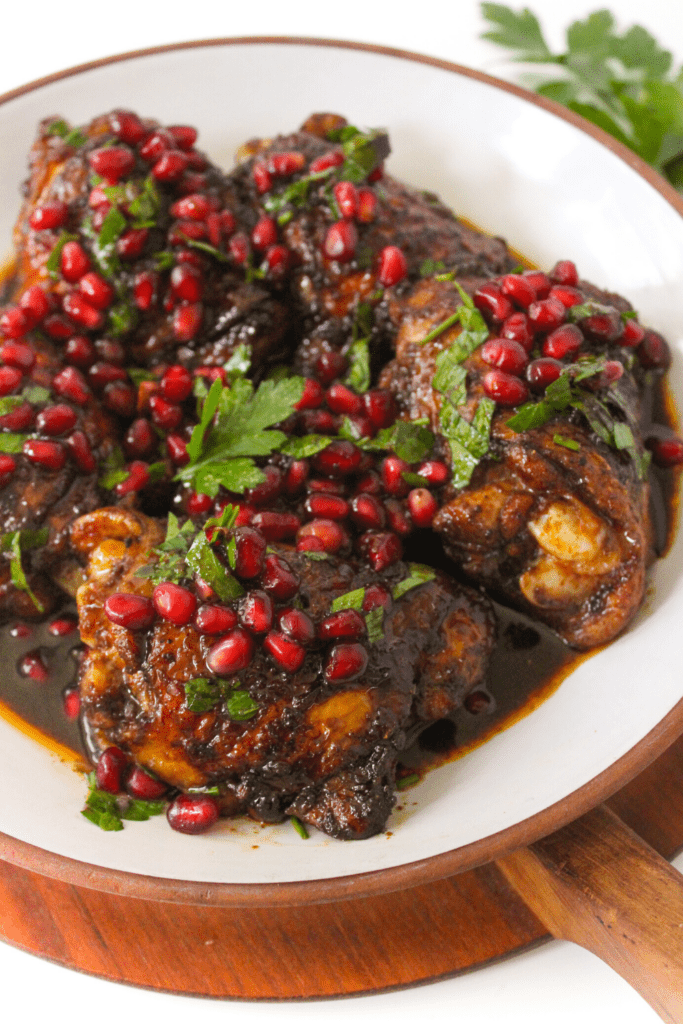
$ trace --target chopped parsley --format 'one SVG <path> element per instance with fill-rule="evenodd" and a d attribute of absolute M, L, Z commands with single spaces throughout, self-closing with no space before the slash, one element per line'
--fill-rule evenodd
<path fill-rule="evenodd" d="M 140 193 L 133 199 L 128 208 L 133 219 L 132 228 L 151 227 L 155 226 L 161 206 L 161 198 L 154 177 L 150 175 L 144 179 Z"/>
<path fill-rule="evenodd" d="M 406 578 L 395 585 L 392 591 L 393 600 L 397 600 L 412 589 L 435 579 L 436 575 L 435 571 L 431 567 L 418 563 L 408 563 L 409 574 Z"/>
<path fill-rule="evenodd" d="M 61 119 L 53 122 L 47 129 L 47 134 L 53 136 L 58 136 L 64 140 L 65 144 L 74 148 L 79 148 L 85 144 L 88 140 L 87 136 L 78 128 L 71 128 L 65 120 Z"/>
<path fill-rule="evenodd" d="M 202 677 L 190 680 L 185 683 L 186 704 L 188 709 L 196 713 L 203 713 L 212 709 L 223 702 L 228 715 L 233 721 L 245 721 L 253 717 L 259 711 L 259 704 L 254 701 L 246 690 L 236 689 L 238 680 L 231 680 L 211 679 Z"/>
<path fill-rule="evenodd" d="M 388 156 L 391 150 L 387 133 L 379 129 L 363 132 L 354 126 L 348 125 L 340 129 L 335 129 L 327 133 L 329 141 L 341 143 L 344 162 L 337 170 L 339 180 L 350 181 L 356 184 L 363 182 L 373 171 L 379 167 Z"/>
<path fill-rule="evenodd" d="M 22 563 L 22 551 L 42 546 L 47 543 L 49 531 L 47 527 L 37 530 L 15 531 L 2 535 L 1 549 L 10 552 L 10 579 L 16 589 L 27 593 L 37 610 L 42 614 L 45 610 L 43 605 L 32 591 L 27 579 Z"/>
<path fill-rule="evenodd" d="M 220 262 L 228 262 L 229 258 L 227 255 L 208 243 L 196 239 L 192 239 L 186 236 L 183 236 L 185 243 L 189 246 L 204 252 L 212 256 Z"/>
<path fill-rule="evenodd" d="M 384 607 L 379 605 L 365 614 L 365 618 L 367 633 L 367 638 L 370 643 L 376 643 L 384 638 L 383 624 L 384 614 Z"/>
<path fill-rule="evenodd" d="M 323 450 L 331 444 L 334 438 L 330 436 L 311 434 L 301 437 L 291 437 L 281 446 L 280 451 L 290 456 L 294 459 L 300 459 L 307 458 Z"/>
<path fill-rule="evenodd" d="M 101 467 L 103 471 L 98 480 L 98 485 L 104 489 L 111 490 L 128 478 L 129 472 L 125 467 L 125 462 L 123 452 L 119 446 L 115 445 L 109 453 L 102 459 Z"/>
<path fill-rule="evenodd" d="M 358 447 L 371 450 L 391 450 L 400 458 L 409 463 L 421 462 L 431 450 L 434 444 L 434 435 L 421 421 L 410 421 L 396 420 L 392 426 L 380 430 L 374 438 L 357 440 Z"/>
<path fill-rule="evenodd" d="M 424 278 L 433 276 L 446 270 L 445 263 L 441 260 L 434 260 L 431 258 L 427 258 L 420 264 L 419 271 L 420 276 Z"/>
<path fill-rule="evenodd" d="M 300 837 L 300 838 L 305 840 L 309 838 L 309 834 L 304 823 L 300 819 L 293 815 L 290 819 L 293 827 Z"/>
<path fill-rule="evenodd" d="M 7 454 L 18 454 L 22 452 L 24 443 L 28 438 L 28 434 L 23 434 L 8 432 L 0 432 L 0 452 Z"/>
<path fill-rule="evenodd" d="M 411 773 L 398 779 L 396 783 L 396 790 L 401 791 L 410 788 L 420 782 L 420 776 L 416 773 Z"/>
<path fill-rule="evenodd" d="M 333 600 L 330 610 L 332 613 L 346 609 L 362 610 L 363 602 L 365 595 L 365 588 L 358 588 L 358 589 L 344 593 Z"/>
<path fill-rule="evenodd" d="M 118 796 L 98 788 L 96 774 L 92 772 L 87 775 L 89 787 L 85 808 L 81 813 L 85 818 L 105 831 L 119 831 L 123 829 L 123 821 L 145 821 L 164 812 L 167 806 L 165 800 L 144 800 Z"/>
<path fill-rule="evenodd" d="M 553 434 L 553 442 L 558 445 L 573 451 L 580 451 L 581 445 L 576 440 L 559 434 Z"/>

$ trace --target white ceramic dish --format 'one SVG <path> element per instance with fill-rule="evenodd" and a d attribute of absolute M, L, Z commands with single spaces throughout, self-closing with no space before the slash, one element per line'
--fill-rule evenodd
<path fill-rule="evenodd" d="M 359 125 L 388 127 L 392 142 L 389 171 L 412 184 L 435 191 L 461 215 L 508 242 L 544 269 L 560 258 L 574 258 L 583 277 L 628 296 L 645 322 L 666 334 L 675 352 L 672 386 L 679 408 L 683 408 L 683 205 L 634 157 L 627 163 L 619 146 L 606 147 L 604 138 L 508 85 L 442 63 L 387 51 L 310 41 L 234 40 L 130 56 L 65 74 L 10 95 L 0 105 L 3 144 L 0 180 L 0 240 L 8 250 L 28 153 L 39 119 L 57 113 L 77 124 L 118 105 L 170 123 L 189 122 L 200 128 L 200 146 L 227 168 L 238 145 L 247 139 L 295 129 L 312 110 L 337 110 Z M 374 888 L 390 888 L 464 867 L 555 828 L 619 786 L 683 728 L 678 702 L 683 698 L 683 583 L 683 533 L 666 559 L 657 565 L 647 605 L 626 635 L 581 665 L 539 709 L 464 758 L 431 773 L 408 797 L 388 825 L 391 833 L 360 843 L 341 843 L 316 834 L 303 843 L 289 825 L 263 828 L 249 821 L 226 822 L 204 836 L 190 838 L 171 831 L 163 819 L 128 826 L 118 834 L 100 832 L 79 815 L 85 788 L 81 777 L 39 745 L 0 719 L 1 856 L 103 888 L 126 889 L 118 873 L 237 887 L 344 879 L 337 891 L 350 894 L 364 873 L 383 871 Z"/>

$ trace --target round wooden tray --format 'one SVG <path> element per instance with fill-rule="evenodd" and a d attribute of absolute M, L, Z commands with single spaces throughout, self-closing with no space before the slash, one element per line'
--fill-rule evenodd
<path fill-rule="evenodd" d="M 225 909 L 156 902 L 112 895 L 67 884 L 0 862 L 0 939 L 62 965 L 112 980 L 170 992 L 233 999 L 306 999 L 370 993 L 437 980 L 482 966 L 550 938 L 544 927 L 509 886 L 495 864 L 401 892 L 335 903 L 289 908 Z M 613 811 L 659 853 L 669 860 L 683 844 L 683 736 L 644 772 L 608 802 Z"/>

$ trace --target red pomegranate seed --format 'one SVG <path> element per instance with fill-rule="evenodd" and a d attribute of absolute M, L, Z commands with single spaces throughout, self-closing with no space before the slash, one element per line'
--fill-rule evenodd
<path fill-rule="evenodd" d="M 113 364 L 122 367 L 127 360 L 127 349 L 118 341 L 107 338 L 97 338 L 94 343 L 94 347 L 99 357 L 105 362 Z"/>
<path fill-rule="evenodd" d="M 167 401 L 173 403 L 181 403 L 191 395 L 193 383 L 191 372 L 181 365 L 173 365 L 166 370 L 161 378 L 159 387 L 161 396 Z"/>
<path fill-rule="evenodd" d="M 91 151 L 88 155 L 88 160 L 95 173 L 113 183 L 117 182 L 132 171 L 135 165 L 135 154 L 125 145 L 99 148 Z"/>
<path fill-rule="evenodd" d="M 277 663 L 281 668 L 290 673 L 295 673 L 302 667 L 306 654 L 304 647 L 294 640 L 280 632 L 272 631 L 264 638 L 263 647 Z"/>
<path fill-rule="evenodd" d="M 60 200 L 53 200 L 35 208 L 34 209 L 29 219 L 30 226 L 35 230 L 54 229 L 61 227 L 66 223 L 69 213 L 69 209 L 67 204 Z"/>
<path fill-rule="evenodd" d="M 341 639 L 356 639 L 366 633 L 366 626 L 364 616 L 354 609 L 343 609 L 328 616 L 319 623 L 318 634 L 322 640 Z"/>
<path fill-rule="evenodd" d="M 66 460 L 66 453 L 63 447 L 59 442 L 30 439 L 24 442 L 22 449 L 25 456 L 33 463 L 53 472 L 57 472 L 64 467 Z"/>
<path fill-rule="evenodd" d="M 54 307 L 54 300 L 52 296 L 47 294 L 39 285 L 33 285 L 24 291 L 19 300 L 19 305 L 26 315 L 34 325 L 42 321 Z"/>
<path fill-rule="evenodd" d="M 0 317 L 0 330 L 5 338 L 13 339 L 17 340 L 25 336 L 30 329 L 31 323 L 29 318 L 24 310 L 17 306 L 11 306 L 6 308 Z"/>
<path fill-rule="evenodd" d="M 180 425 L 183 418 L 182 407 L 168 402 L 158 394 L 153 394 L 149 400 L 149 406 L 151 413 L 153 422 L 161 429 L 165 431 L 175 431 Z"/>
<path fill-rule="evenodd" d="M 598 386 L 603 388 L 608 387 L 622 377 L 624 373 L 624 366 L 619 360 L 607 360 L 602 370 L 597 379 Z"/>
<path fill-rule="evenodd" d="M 323 409 L 317 409 L 313 410 L 305 410 L 300 415 L 300 423 L 305 434 L 336 434 L 339 426 L 339 417 Z"/>
<path fill-rule="evenodd" d="M 390 392 L 384 389 L 375 389 L 365 393 L 362 397 L 363 408 L 376 430 L 392 425 L 396 417 L 396 408 L 394 399 Z"/>
<path fill-rule="evenodd" d="M 548 276 L 542 271 L 525 271 L 523 275 L 525 279 L 529 281 L 534 288 L 536 293 L 537 300 L 543 300 L 547 298 L 551 290 L 552 284 Z"/>
<path fill-rule="evenodd" d="M 139 461 L 132 461 L 127 468 L 128 472 L 128 477 L 123 481 L 115 486 L 115 492 L 118 497 L 122 497 L 129 493 L 137 492 L 147 486 L 149 482 L 149 467 L 145 462 Z"/>
<path fill-rule="evenodd" d="M 205 223 L 210 244 L 217 248 L 222 244 L 222 222 L 220 214 L 213 212 L 207 216 Z"/>
<path fill-rule="evenodd" d="M 501 370 L 496 369 L 488 372 L 484 375 L 482 382 L 483 389 L 486 395 L 501 405 L 508 406 L 517 406 L 528 400 L 529 390 L 525 382 L 514 376 Z"/>
<path fill-rule="evenodd" d="M 652 452 L 653 461 L 659 466 L 663 468 L 668 468 L 683 465 L 683 440 L 678 437 L 671 437 L 667 438 L 652 438 L 647 441 L 647 446 Z"/>
<path fill-rule="evenodd" d="M 379 283 L 385 287 L 392 287 L 404 280 L 408 272 L 408 264 L 404 253 L 400 248 L 390 245 L 382 249 L 379 254 L 377 275 Z"/>
<path fill-rule="evenodd" d="M 513 314 L 505 320 L 499 332 L 502 337 L 518 342 L 528 353 L 532 350 L 534 338 L 533 333 L 530 327 L 528 318 L 525 313 L 518 312 Z"/>
<path fill-rule="evenodd" d="M 281 612 L 278 617 L 278 624 L 280 631 L 293 640 L 303 644 L 311 643 L 315 638 L 315 626 L 311 618 L 304 612 L 298 609 L 290 608 Z"/>
<path fill-rule="evenodd" d="M 382 607 L 386 610 L 389 610 L 392 604 L 392 600 L 391 596 L 385 588 L 378 584 L 373 584 L 365 588 L 365 594 L 363 600 L 363 611 L 366 613 L 371 611 L 378 607 Z"/>
<path fill-rule="evenodd" d="M 67 719 L 71 720 L 75 720 L 79 717 L 81 701 L 79 690 L 70 689 L 63 692 L 63 710 Z"/>
<path fill-rule="evenodd" d="M 309 174 L 316 174 L 333 167 L 341 166 L 344 162 L 344 157 L 342 153 L 338 151 L 331 151 L 318 157 L 311 162 L 309 169 Z"/>
<path fill-rule="evenodd" d="M 34 420 L 35 414 L 33 407 L 27 403 L 23 404 L 4 415 L 0 416 L 0 429 L 17 432 L 27 430 L 32 424 Z"/>
<path fill-rule="evenodd" d="M 44 319 L 43 324 L 43 328 L 50 337 L 57 339 L 66 339 L 73 335 L 75 328 L 73 323 L 66 317 L 59 314 L 51 314 Z"/>
<path fill-rule="evenodd" d="M 71 407 L 64 404 L 45 407 L 38 415 L 36 421 L 36 427 L 39 432 L 51 436 L 56 436 L 66 433 L 75 427 L 77 420 L 77 415 Z"/>
<path fill-rule="evenodd" d="M 109 384 L 116 381 L 128 381 L 128 376 L 126 371 L 122 367 L 112 364 L 104 362 L 97 362 L 90 367 L 88 375 L 88 380 L 96 390 L 101 390 Z"/>
<path fill-rule="evenodd" d="M 67 367 L 53 378 L 53 390 L 61 397 L 65 398 L 78 405 L 86 405 L 90 399 L 91 393 L 84 378 L 82 373 L 77 369 L 73 367 Z"/>
<path fill-rule="evenodd" d="M 341 262 L 347 262 L 353 259 L 358 241 L 357 232 L 353 222 L 342 220 L 334 223 L 328 228 L 322 247 L 324 255 L 329 259 Z"/>
<path fill-rule="evenodd" d="M 307 486 L 308 493 L 318 493 L 331 494 L 343 497 L 346 493 L 346 484 L 341 480 L 335 480 L 327 478 L 320 478 L 314 477 L 308 481 Z"/>
<path fill-rule="evenodd" d="M 262 251 L 273 245 L 277 242 L 277 226 L 272 217 L 263 216 L 256 224 L 251 233 L 251 240 L 253 245 L 257 250 Z"/>
<path fill-rule="evenodd" d="M 438 503 L 430 491 L 424 488 L 415 488 L 409 492 L 407 499 L 408 508 L 414 525 L 420 528 L 430 527 L 439 507 Z"/>
<path fill-rule="evenodd" d="M 195 250 L 189 249 L 178 249 L 174 255 L 178 264 L 186 264 L 192 266 L 201 272 L 205 270 L 205 261 L 203 256 Z"/>
<path fill-rule="evenodd" d="M 168 150 L 162 154 L 154 164 L 151 173 L 157 180 L 167 182 L 177 181 L 188 167 L 188 157 L 183 153 L 178 150 Z"/>
<path fill-rule="evenodd" d="M 272 175 L 282 177 L 288 177 L 302 169 L 305 164 L 305 158 L 302 152 L 295 151 L 284 152 L 271 154 L 268 159 L 268 169 Z"/>
<path fill-rule="evenodd" d="M 319 518 L 303 525 L 297 533 L 297 550 L 302 550 L 299 546 L 300 541 L 313 536 L 322 543 L 324 551 L 330 554 L 336 554 L 348 541 L 348 536 L 345 530 L 335 520 Z"/>
<path fill-rule="evenodd" d="M 29 371 L 35 363 L 36 356 L 34 351 L 29 345 L 16 342 L 6 342 L 0 351 L 0 355 L 4 364 L 18 369 L 25 373 Z"/>
<path fill-rule="evenodd" d="M 250 253 L 250 247 L 248 238 L 242 233 L 237 233 L 229 240 L 229 246 L 230 252 L 234 260 L 240 265 L 246 263 Z"/>
<path fill-rule="evenodd" d="M 528 361 L 528 356 L 526 351 L 520 343 L 506 338 L 491 338 L 482 345 L 479 351 L 482 360 L 489 365 L 513 374 L 518 375 L 522 373 Z"/>
<path fill-rule="evenodd" d="M 247 593 L 240 601 L 238 605 L 238 614 L 241 625 L 252 633 L 257 634 L 265 633 L 270 630 L 273 620 L 273 605 L 270 597 L 266 592 L 259 590 L 254 590 Z"/>
<path fill-rule="evenodd" d="M 73 336 L 66 344 L 64 350 L 65 359 L 69 362 L 87 368 L 95 361 L 96 353 L 93 344 L 86 336 Z"/>
<path fill-rule="evenodd" d="M 252 172 L 254 181 L 258 192 L 262 195 L 271 189 L 273 184 L 271 175 L 265 163 L 258 161 L 254 163 Z"/>
<path fill-rule="evenodd" d="M 381 462 L 380 471 L 382 483 L 386 492 L 397 497 L 404 496 L 410 488 L 404 479 L 403 474 L 410 471 L 410 465 L 397 456 L 388 456 Z"/>
<path fill-rule="evenodd" d="M 531 304 L 527 314 L 531 325 L 536 331 L 549 332 L 557 328 L 564 322 L 566 315 L 566 310 L 562 303 L 555 299 L 551 298 L 537 301 Z"/>
<path fill-rule="evenodd" d="M 385 512 L 380 502 L 373 496 L 369 494 L 358 494 L 350 502 L 352 522 L 362 530 L 372 530 L 381 529 L 385 524 Z"/>
<path fill-rule="evenodd" d="M 530 304 L 536 300 L 536 292 L 530 281 L 520 274 L 509 274 L 504 276 L 501 282 L 501 290 L 503 294 L 509 298 L 517 305 L 526 309 Z"/>
<path fill-rule="evenodd" d="M 671 353 L 668 345 L 662 336 L 653 330 L 647 330 L 643 341 L 638 347 L 637 352 L 638 358 L 644 369 L 668 369 L 671 363 Z"/>
<path fill-rule="evenodd" d="M 97 763 L 95 772 L 98 788 L 107 792 L 115 794 L 120 793 L 123 788 L 123 776 L 130 763 L 127 755 L 119 747 L 111 746 L 104 750 Z"/>
<path fill-rule="evenodd" d="M 200 221 L 204 221 L 206 218 L 215 208 L 213 204 L 207 196 L 195 193 L 187 195 L 178 200 L 172 204 L 169 211 L 171 216 L 182 219 L 188 219 Z"/>
<path fill-rule="evenodd" d="M 341 520 L 347 517 L 349 513 L 349 504 L 341 497 L 331 494 L 314 493 L 308 496 L 304 503 L 304 508 L 307 514 L 313 517 L 319 517 L 336 520 Z"/>
<path fill-rule="evenodd" d="M 47 682 L 49 675 L 49 669 L 44 656 L 41 651 L 37 650 L 26 653 L 21 659 L 17 667 L 20 674 L 21 675 L 34 681 L 42 683 Z"/>
<path fill-rule="evenodd" d="M 68 447 L 79 469 L 84 473 L 93 473 L 97 467 L 97 463 L 91 451 L 89 442 L 85 434 L 81 431 L 75 431 L 66 439 L 65 443 Z"/>
<path fill-rule="evenodd" d="M 207 495 L 192 491 L 188 497 L 187 502 L 187 511 L 189 516 L 198 516 L 206 513 L 212 508 L 212 499 Z"/>
<path fill-rule="evenodd" d="M 21 382 L 23 378 L 23 374 L 20 369 L 10 366 L 0 366 L 0 396 L 4 397 L 14 392 Z"/>
<path fill-rule="evenodd" d="M 385 510 L 388 527 L 397 534 L 402 536 L 406 536 L 413 530 L 413 525 L 409 516 L 406 510 L 401 503 L 391 498 L 386 500 L 385 505 Z"/>
<path fill-rule="evenodd" d="M 8 633 L 14 638 L 27 638 L 33 634 L 33 627 L 25 622 L 21 621 L 13 624 Z"/>
<path fill-rule="evenodd" d="M 377 199 L 374 193 L 370 189 L 362 188 L 357 192 L 358 197 L 356 219 L 362 223 L 370 223 L 376 218 L 377 204 Z"/>
<path fill-rule="evenodd" d="M 0 454 L 0 486 L 4 486 L 11 478 L 16 468 L 16 461 L 11 455 L 5 454 Z"/>
<path fill-rule="evenodd" d="M 159 443 L 159 439 L 149 420 L 142 418 L 138 418 L 129 427 L 124 437 L 123 444 L 124 452 L 129 459 L 148 459 L 154 454 Z"/>
<path fill-rule="evenodd" d="M 186 625 L 192 620 L 197 608 L 197 600 L 193 592 L 186 588 L 171 582 L 166 582 L 158 585 L 154 589 L 152 597 L 155 609 L 160 616 L 178 626 Z"/>
<path fill-rule="evenodd" d="M 347 218 L 354 218 L 358 211 L 358 191 L 356 187 L 352 182 L 346 181 L 340 181 L 334 185 L 333 190 L 334 197 L 342 217 Z"/>
<path fill-rule="evenodd" d="M 333 350 L 332 351 L 324 352 L 318 357 L 315 368 L 318 377 L 324 386 L 330 383 L 335 379 L 345 373 L 349 366 L 348 359 L 340 352 Z"/>
<path fill-rule="evenodd" d="M 252 579 L 260 573 L 264 565 L 264 558 L 266 550 L 266 539 L 261 533 L 249 526 L 243 526 L 236 529 L 234 533 L 235 549 L 235 561 L 234 572 L 242 579 Z"/>
<path fill-rule="evenodd" d="M 208 635 L 217 635 L 227 632 L 235 627 L 238 621 L 236 613 L 231 608 L 218 605 L 202 605 L 197 611 L 194 618 L 194 625 L 198 632 Z"/>
<path fill-rule="evenodd" d="M 265 478 L 261 483 L 245 491 L 245 498 L 249 503 L 257 506 L 266 504 L 272 502 L 281 492 L 283 484 L 283 476 L 281 471 L 276 466 L 268 465 L 262 468 Z"/>
<path fill-rule="evenodd" d="M 639 323 L 633 317 L 625 321 L 622 334 L 619 340 L 619 344 L 623 347 L 637 347 L 643 340 L 645 336 L 645 331 Z"/>
<path fill-rule="evenodd" d="M 588 338 L 601 343 L 613 343 L 619 339 L 623 331 L 623 322 L 617 310 L 611 310 L 603 313 L 596 313 L 581 320 L 581 329 Z"/>
<path fill-rule="evenodd" d="M 284 541 L 293 538 L 302 522 L 297 515 L 289 512 L 260 511 L 252 516 L 251 523 L 253 528 L 259 531 L 270 542 Z"/>
<path fill-rule="evenodd" d="M 299 492 L 304 486 L 308 476 L 309 470 L 309 465 L 307 460 L 294 460 L 287 469 L 285 476 L 284 488 L 287 494 L 293 495 Z"/>
<path fill-rule="evenodd" d="M 136 799 L 147 800 L 156 800 L 162 797 L 168 790 L 168 786 L 163 782 L 138 765 L 135 765 L 125 780 L 125 788 L 129 795 Z"/>
<path fill-rule="evenodd" d="M 479 287 L 476 291 L 473 298 L 475 306 L 484 313 L 488 313 L 494 320 L 503 321 L 510 317 L 514 310 L 512 303 L 502 292 L 500 286 L 487 282 Z"/>
<path fill-rule="evenodd" d="M 584 337 L 579 328 L 572 324 L 565 324 L 550 333 L 544 340 L 542 346 L 542 352 L 545 357 L 561 360 L 566 359 L 572 359 L 580 350 L 584 342 Z"/>
<path fill-rule="evenodd" d="M 117 110 L 111 113 L 109 119 L 112 132 L 122 141 L 134 146 L 139 143 L 146 137 L 148 130 L 137 115 L 131 111 L 123 110 Z"/>
<path fill-rule="evenodd" d="M 146 630 L 151 626 L 155 618 L 155 609 L 151 599 L 138 594 L 118 592 L 111 595 L 104 602 L 104 613 L 112 623 L 133 631 Z"/>
<path fill-rule="evenodd" d="M 369 183 L 373 183 L 377 181 L 382 180 L 384 173 L 383 164 L 380 164 L 366 176 Z"/>
<path fill-rule="evenodd" d="M 189 220 L 177 221 L 169 229 L 167 237 L 169 245 L 174 246 L 186 245 L 189 240 L 197 240 L 206 239 L 208 232 L 205 224 Z"/>
<path fill-rule="evenodd" d="M 88 299 L 89 303 L 97 309 L 102 310 L 106 309 L 113 301 L 115 294 L 114 289 L 99 275 L 94 272 L 90 272 L 82 276 L 78 284 L 79 291 Z"/>
<path fill-rule="evenodd" d="M 528 366 L 526 372 L 526 378 L 531 388 L 535 392 L 542 392 L 549 384 L 558 379 L 563 369 L 562 363 L 553 358 L 540 358 L 531 362 Z"/>
<path fill-rule="evenodd" d="M 359 539 L 359 549 L 374 570 L 380 572 L 392 564 L 401 559 L 403 552 L 402 544 L 400 538 L 395 533 L 384 533 L 366 532 Z"/>
<path fill-rule="evenodd" d="M 271 596 L 275 601 L 288 601 L 299 591 L 300 581 L 285 560 L 274 554 L 268 554 L 265 559 L 263 571 L 261 575 L 261 585 Z"/>
<path fill-rule="evenodd" d="M 330 652 L 325 665 L 324 672 L 325 679 L 329 683 L 347 682 L 357 678 L 365 672 L 368 662 L 368 654 L 363 645 L 356 643 L 336 644 Z"/>
<path fill-rule="evenodd" d="M 551 271 L 549 276 L 554 283 L 574 287 L 578 282 L 578 274 L 576 266 L 572 261 L 567 260 L 563 260 L 557 262 Z"/>
<path fill-rule="evenodd" d="M 90 259 L 80 244 L 75 241 L 67 241 L 62 249 L 60 256 L 60 262 L 61 272 L 64 279 L 71 283 L 75 283 L 79 281 L 82 276 L 90 270 L 91 266 Z"/>
<path fill-rule="evenodd" d="M 306 378 L 304 384 L 304 389 L 301 399 L 294 407 L 299 410 L 318 408 L 321 404 L 325 396 L 324 388 L 315 380 L 310 378 Z"/>
<path fill-rule="evenodd" d="M 173 332 L 176 340 L 185 342 L 193 339 L 200 329 L 203 315 L 203 308 L 200 302 L 194 303 L 183 303 L 176 310 L 173 319 Z"/>
<path fill-rule="evenodd" d="M 48 632 L 53 636 L 58 637 L 62 637 L 70 635 L 75 632 L 78 627 L 78 620 L 73 616 L 65 616 L 51 621 L 48 626 Z"/>
<path fill-rule="evenodd" d="M 198 136 L 198 132 L 194 127 L 187 125 L 172 125 L 167 128 L 168 132 L 174 140 L 177 146 L 183 150 L 191 150 L 195 144 Z"/>
<path fill-rule="evenodd" d="M 174 464 L 179 467 L 185 465 L 189 462 L 189 456 L 187 450 L 187 440 L 180 435 L 176 434 L 168 434 L 166 438 L 166 442 L 168 453 Z"/>
<path fill-rule="evenodd" d="M 210 672 L 218 676 L 229 676 L 248 667 L 254 654 L 255 645 L 251 635 L 242 628 L 238 626 L 230 632 L 210 649 L 206 657 L 206 663 Z"/>
<path fill-rule="evenodd" d="M 420 476 L 424 477 L 427 482 L 433 486 L 440 486 L 447 482 L 450 474 L 449 469 L 444 462 L 437 461 L 428 461 L 421 464 L 417 471 Z"/>
<path fill-rule="evenodd" d="M 87 330 L 96 330 L 102 326 L 104 322 L 103 316 L 99 309 L 91 304 L 78 292 L 71 292 L 64 296 L 62 303 L 63 308 L 73 322 Z"/>
<path fill-rule="evenodd" d="M 332 412 L 351 416 L 360 412 L 363 406 L 362 398 L 344 384 L 337 382 L 329 386 L 326 393 L 326 402 L 328 407 Z"/>
<path fill-rule="evenodd" d="M 142 310 L 146 310 L 150 308 L 155 300 L 158 284 L 158 276 L 155 272 L 145 271 L 136 275 L 134 282 L 133 293 L 136 306 Z"/>
<path fill-rule="evenodd" d="M 267 266 L 267 270 L 270 276 L 275 279 L 283 277 L 289 267 L 291 259 L 292 253 L 285 245 L 270 245 L 265 254 L 265 261 Z"/>
<path fill-rule="evenodd" d="M 353 443 L 346 440 L 334 440 L 327 447 L 313 456 L 310 462 L 316 471 L 334 477 L 344 476 L 357 470 L 361 461 L 362 453 Z"/>
<path fill-rule="evenodd" d="M 200 834 L 208 830 L 219 819 L 219 809 L 215 800 L 210 796 L 202 794 L 190 794 L 180 793 L 169 805 L 167 809 L 167 819 L 170 826 L 174 831 L 191 835 Z"/>
<path fill-rule="evenodd" d="M 583 294 L 577 289 L 572 287 L 561 285 L 554 285 L 549 294 L 549 298 L 558 300 L 566 308 L 570 308 L 583 302 Z"/>

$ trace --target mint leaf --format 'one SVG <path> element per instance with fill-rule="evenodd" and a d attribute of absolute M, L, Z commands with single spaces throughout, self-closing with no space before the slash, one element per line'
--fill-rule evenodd
<path fill-rule="evenodd" d="M 234 690 L 231 695 L 227 698 L 225 706 L 228 714 L 231 719 L 235 721 L 244 721 L 253 717 L 259 711 L 259 704 L 253 700 L 247 691 L 243 690 Z"/>
<path fill-rule="evenodd" d="M 372 643 L 376 643 L 384 638 L 383 622 L 384 616 L 384 608 L 380 605 L 366 613 L 365 618 L 368 642 Z"/>
<path fill-rule="evenodd" d="M 189 710 L 196 713 L 202 713 L 210 710 L 223 699 L 218 682 L 214 679 L 200 677 L 186 681 L 184 685 L 186 700 L 186 705 Z"/>
<path fill-rule="evenodd" d="M 346 609 L 362 610 L 363 602 L 365 595 L 365 588 L 360 588 L 341 595 L 334 599 L 330 608 L 331 613 Z"/>

